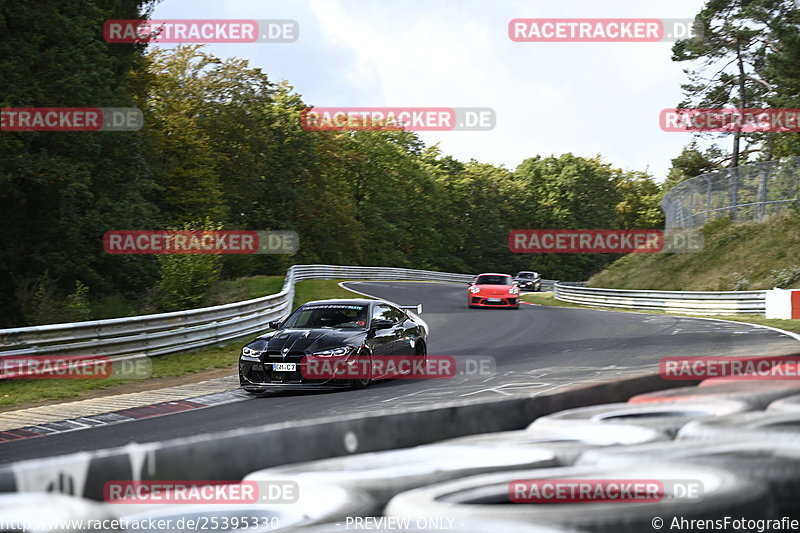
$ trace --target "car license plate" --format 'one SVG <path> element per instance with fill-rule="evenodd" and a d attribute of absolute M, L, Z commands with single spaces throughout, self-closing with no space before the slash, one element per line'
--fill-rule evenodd
<path fill-rule="evenodd" d="M 488 298 L 488 301 L 491 302 L 500 302 L 503 300 L 500 298 Z"/>
<path fill-rule="evenodd" d="M 296 363 L 273 363 L 273 371 L 284 371 L 289 372 L 296 371 Z"/>

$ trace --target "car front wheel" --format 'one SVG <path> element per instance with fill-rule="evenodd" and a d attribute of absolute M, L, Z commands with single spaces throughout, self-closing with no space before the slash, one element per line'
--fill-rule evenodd
<path fill-rule="evenodd" d="M 367 387 L 371 383 L 372 371 L 372 355 L 366 350 L 358 354 L 358 359 L 366 359 L 368 362 L 368 364 L 362 366 L 367 368 L 368 374 L 358 379 L 351 380 L 351 384 L 354 389 L 359 389 Z"/>

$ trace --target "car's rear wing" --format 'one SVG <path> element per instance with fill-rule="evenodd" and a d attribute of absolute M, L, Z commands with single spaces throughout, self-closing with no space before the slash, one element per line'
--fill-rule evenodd
<path fill-rule="evenodd" d="M 410 310 L 416 313 L 417 314 L 421 314 L 422 312 L 422 304 L 416 304 L 418 305 L 406 306 L 397 306 L 401 309 L 406 310 Z"/>

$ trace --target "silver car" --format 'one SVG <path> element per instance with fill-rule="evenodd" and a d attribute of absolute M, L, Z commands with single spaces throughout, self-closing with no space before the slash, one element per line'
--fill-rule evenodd
<path fill-rule="evenodd" d="M 531 271 L 521 271 L 514 277 L 514 282 L 518 285 L 521 290 L 538 292 L 541 291 L 541 279 L 539 273 Z"/>

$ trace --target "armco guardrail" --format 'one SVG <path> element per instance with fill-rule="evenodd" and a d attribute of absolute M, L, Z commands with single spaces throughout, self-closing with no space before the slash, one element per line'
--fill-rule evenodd
<path fill-rule="evenodd" d="M 556 281 L 554 298 L 561 301 L 594 306 L 668 311 L 702 315 L 747 313 L 752 314 L 763 314 L 765 310 L 765 291 L 656 291 L 591 288 Z"/>
<path fill-rule="evenodd" d="M 294 286 L 297 281 L 315 279 L 407 280 L 467 282 L 474 277 L 470 275 L 398 268 L 321 265 L 296 265 L 289 268 L 281 292 L 247 301 L 184 311 L 102 320 L 7 329 L 0 330 L 0 356 L 44 354 L 126 356 L 154 356 L 217 344 L 263 331 L 268 321 L 282 318 L 290 312 L 294 296 Z"/>

